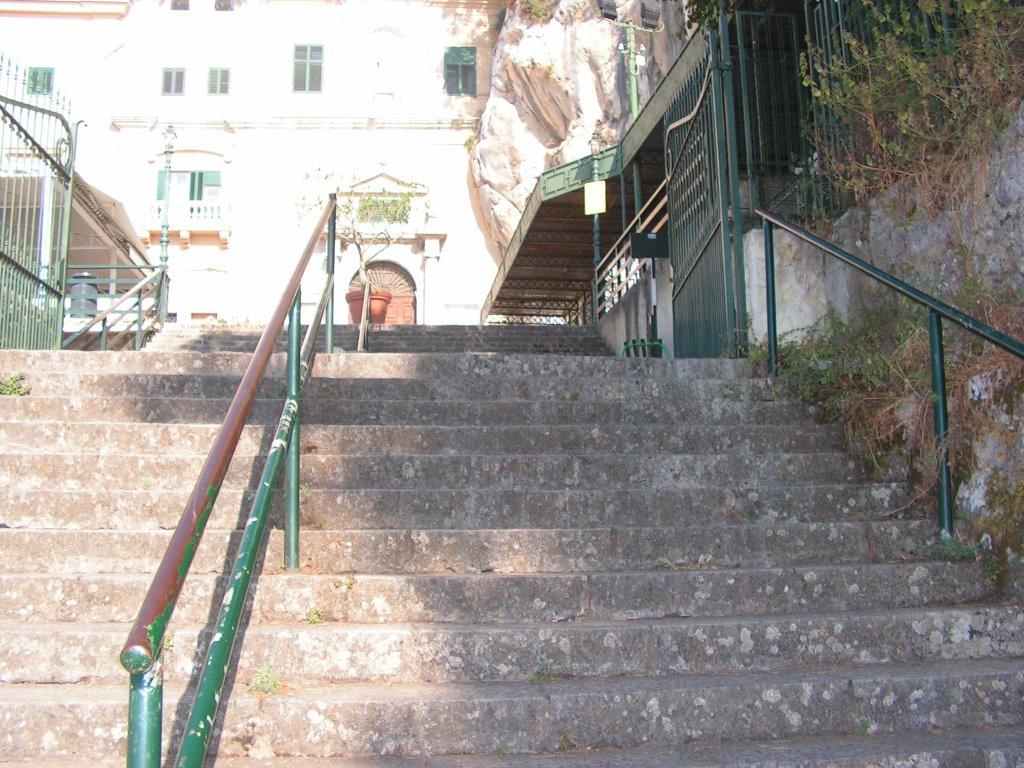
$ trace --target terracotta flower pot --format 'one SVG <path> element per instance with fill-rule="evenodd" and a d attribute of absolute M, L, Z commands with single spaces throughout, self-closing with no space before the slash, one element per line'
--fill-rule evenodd
<path fill-rule="evenodd" d="M 380 324 L 386 322 L 387 311 L 392 297 L 391 292 L 381 289 L 371 289 L 369 319 L 371 323 Z M 346 298 L 349 308 L 350 324 L 360 324 L 362 316 L 364 291 L 360 289 L 346 293 Z"/>

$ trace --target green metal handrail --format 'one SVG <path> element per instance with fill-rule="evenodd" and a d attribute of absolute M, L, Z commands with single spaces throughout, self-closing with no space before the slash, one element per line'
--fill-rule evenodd
<path fill-rule="evenodd" d="M 298 567 L 298 446 L 300 391 L 312 367 L 321 316 L 333 317 L 334 220 L 336 213 L 336 196 L 332 194 L 280 300 L 260 338 L 154 578 L 119 658 L 130 676 L 127 768 L 159 768 L 162 750 L 162 651 L 168 625 L 274 347 L 275 341 L 288 318 L 287 397 L 236 558 L 228 588 L 202 670 L 175 766 L 197 768 L 204 763 L 241 617 L 269 511 L 271 497 L 286 454 L 289 458 L 285 491 L 288 501 L 285 523 L 285 568 Z M 326 283 L 315 321 L 310 323 L 303 348 L 306 359 L 300 360 L 301 281 L 326 225 L 328 230 Z"/>
<path fill-rule="evenodd" d="M 1014 339 L 841 249 L 837 246 L 782 218 L 759 208 L 756 212 L 763 220 L 765 255 L 768 360 L 770 376 L 778 374 L 778 352 L 773 233 L 776 226 L 787 231 L 927 309 L 930 345 L 930 361 L 933 395 L 933 416 L 938 452 L 938 504 L 942 536 L 951 536 L 953 531 L 953 505 L 952 483 L 948 457 L 948 414 L 942 324 L 943 319 L 949 320 L 975 335 L 1024 360 L 1024 343 Z"/>
<path fill-rule="evenodd" d="M 137 282 L 132 278 L 109 278 L 91 277 L 87 279 L 75 278 L 76 284 L 93 285 L 125 284 L 134 283 L 133 287 L 123 294 L 114 293 L 110 294 L 99 293 L 77 296 L 69 294 L 66 299 L 70 301 L 85 300 L 114 299 L 112 304 L 97 314 L 87 323 L 61 342 L 61 349 L 87 350 L 98 338 L 100 351 L 105 351 L 127 334 L 133 334 L 133 345 L 135 350 L 141 350 L 149 333 L 155 330 L 160 321 L 159 314 L 159 293 L 166 284 L 165 276 L 166 266 L 110 265 L 77 267 L 88 272 L 91 268 L 97 271 L 116 270 L 155 270 L 152 274 Z M 110 330 L 123 323 L 122 328 L 114 333 L 112 340 Z M 98 337 L 88 337 L 88 333 L 96 333 Z"/>

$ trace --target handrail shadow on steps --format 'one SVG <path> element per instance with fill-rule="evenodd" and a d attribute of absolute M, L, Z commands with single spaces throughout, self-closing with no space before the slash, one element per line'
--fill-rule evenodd
<path fill-rule="evenodd" d="M 130 674 L 127 768 L 159 768 L 161 759 L 163 694 L 162 657 L 167 627 L 274 348 L 287 319 L 287 397 L 249 515 L 205 659 L 195 672 L 201 674 L 175 763 L 178 768 L 199 768 L 205 760 L 249 587 L 268 516 L 271 498 L 283 463 L 287 458 L 284 563 L 286 569 L 298 568 L 299 490 L 299 407 L 301 390 L 313 366 L 320 320 L 326 321 L 326 350 L 333 350 L 333 296 L 335 255 L 336 195 L 332 193 L 272 317 L 262 334 L 144 600 L 120 656 L 122 665 Z M 301 348 L 301 281 L 326 226 L 327 232 L 326 280 L 322 296 Z"/>
<path fill-rule="evenodd" d="M 1024 344 L 845 251 L 837 246 L 778 216 L 759 208 L 755 212 L 763 219 L 766 287 L 767 336 L 769 375 L 774 376 L 778 374 L 776 299 L 775 293 L 773 227 L 783 229 L 927 309 L 930 346 L 930 357 L 933 398 L 933 417 L 938 453 L 938 504 L 940 531 L 943 537 L 951 536 L 953 531 L 952 482 L 948 458 L 948 414 L 945 375 L 945 357 L 942 332 L 942 319 L 949 320 L 982 339 L 1024 359 Z"/>

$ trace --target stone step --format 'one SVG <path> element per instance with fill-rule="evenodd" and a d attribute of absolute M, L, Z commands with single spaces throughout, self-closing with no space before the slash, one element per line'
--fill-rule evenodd
<path fill-rule="evenodd" d="M 494 351 L 505 352 L 517 349 L 527 349 L 545 353 L 568 353 L 609 355 L 614 353 L 592 327 L 584 326 L 541 327 L 433 326 L 371 325 L 368 340 L 372 351 L 389 351 L 404 349 L 411 352 L 424 353 L 444 349 L 462 353 L 476 353 Z M 170 323 L 148 343 L 147 349 L 153 351 L 177 350 L 186 349 L 196 351 L 231 348 L 254 350 L 264 328 L 241 326 L 180 326 Z M 359 331 L 358 326 L 349 324 L 334 327 L 334 342 L 337 348 L 355 350 Z M 326 333 L 322 328 L 318 335 L 319 346 L 323 350 Z M 285 333 L 277 336 L 277 346 L 282 347 L 286 342 Z M 302 335 L 304 339 L 308 327 L 303 325 Z"/>
<path fill-rule="evenodd" d="M 382 353 L 378 354 L 340 353 L 316 355 L 312 377 L 349 378 L 442 379 L 464 375 L 507 377 L 556 376 L 608 378 L 618 376 L 666 379 L 721 378 L 751 378 L 752 367 L 746 359 L 702 358 L 671 360 L 585 356 L 528 354 L 510 355 L 494 354 L 472 355 L 447 353 L 429 354 Z M 126 374 L 233 375 L 242 376 L 251 362 L 251 354 L 215 352 L 198 355 L 187 351 L 140 355 L 133 352 L 87 352 L 0 350 L 0 374 L 31 372 L 35 374 L 48 372 Z M 266 370 L 267 376 L 285 376 L 286 354 L 272 354 Z"/>
<path fill-rule="evenodd" d="M 928 662 L 776 673 L 593 680 L 555 680 L 543 683 L 375 685 L 309 685 L 272 695 L 257 695 L 236 684 L 226 702 L 223 726 L 213 731 L 221 755 L 399 756 L 558 752 L 560 748 L 575 749 L 721 743 L 739 739 L 765 741 L 781 738 L 892 734 L 932 728 L 1019 727 L 1024 723 L 1024 673 L 1017 659 Z M 126 734 L 122 723 L 128 686 L 95 685 L 62 691 L 62 707 L 52 708 L 53 685 L 5 685 L 0 702 L 0 759 L 19 757 L 31 751 L 42 757 L 109 758 L 112 751 L 124 752 Z M 171 734 L 182 726 L 173 721 L 181 696 L 172 689 L 165 691 L 165 732 Z"/>
<path fill-rule="evenodd" d="M 653 489 L 706 486 L 723 477 L 743 478 L 745 488 L 863 481 L 863 468 L 845 453 L 820 451 L 809 453 L 652 454 L 636 460 L 616 454 L 468 455 L 427 454 L 371 456 L 312 453 L 301 458 L 300 483 L 323 488 L 440 489 L 512 489 L 526 487 L 544 490 L 575 488 L 606 489 L 633 487 Z M 18 489 L 50 488 L 55 490 L 97 488 L 141 490 L 152 489 L 192 488 L 203 464 L 203 456 L 160 456 L 132 454 L 105 454 L 94 456 L 75 454 L 14 454 L 0 451 L 0 483 Z M 263 457 L 236 454 L 224 478 L 223 487 L 255 489 L 259 483 L 264 464 Z"/>
<path fill-rule="evenodd" d="M 505 426 L 510 425 L 575 425 L 675 423 L 702 424 L 807 424 L 814 421 L 815 409 L 791 402 L 718 400 L 654 402 L 650 400 L 588 401 L 567 399 L 543 401 L 467 401 L 347 400 L 305 399 L 300 407 L 303 423 L 336 424 L 379 424 L 400 426 L 447 425 Z M 0 398 L 0 421 L 91 421 L 124 422 L 221 424 L 229 408 L 231 399 L 157 397 L 135 398 L 29 396 Z M 277 424 L 285 401 L 283 397 L 254 400 L 248 424 Z"/>
<path fill-rule="evenodd" d="M 518 489 L 364 490 L 301 488 L 300 501 L 303 526 L 336 529 L 427 529 L 559 527 L 579 528 L 600 526 L 759 523 L 870 520 L 919 516 L 921 511 L 902 483 L 839 484 L 752 488 L 707 486 L 657 489 L 570 489 L 550 491 Z M 50 488 L 23 490 L 0 486 L 0 525 L 16 528 L 123 529 L 170 529 L 176 526 L 192 489 L 141 488 L 118 490 L 116 494 L 100 489 L 57 490 Z M 240 489 L 222 488 L 209 525 L 214 529 L 232 529 L 248 514 L 255 494 Z M 281 494 L 275 494 L 272 524 L 280 526 Z"/>
<path fill-rule="evenodd" d="M 324 620 L 362 623 L 425 622 L 465 623 L 480 622 L 555 622 L 593 620 L 625 621 L 677 617 L 859 610 L 953 604 L 992 597 L 981 563 L 932 561 L 862 565 L 829 565 L 709 570 L 678 570 L 529 574 L 338 574 L 268 573 L 260 575 L 253 603 L 252 621 L 302 621 L 314 610 L 319 610 Z M 0 574 L 0 621 L 132 622 L 151 579 L 147 574 L 54 575 Z M 224 577 L 193 573 L 175 611 L 175 619 L 187 622 L 206 621 L 221 603 Z"/>
<path fill-rule="evenodd" d="M 886 562 L 925 558 L 937 539 L 937 527 L 932 521 L 910 520 L 866 523 L 794 523 L 782 525 L 706 525 L 654 527 L 440 530 L 302 530 L 300 536 L 300 566 L 305 570 L 326 573 L 552 573 L 673 569 L 724 569 L 831 563 Z M 50 572 L 58 561 L 64 574 L 150 572 L 163 555 L 172 534 L 168 531 L 20 530 L 0 528 L 0 573 L 41 574 Z M 195 573 L 221 573 L 237 548 L 242 533 L 212 530 L 208 525 L 190 572 Z M 273 529 L 270 533 L 263 573 L 278 571 L 283 560 L 283 531 Z"/>
<path fill-rule="evenodd" d="M 622 375 L 603 380 L 567 375 L 502 377 L 500 385 L 491 378 L 472 375 L 454 375 L 441 379 L 410 379 L 315 377 L 308 380 L 302 394 L 303 399 L 453 401 L 614 401 L 627 399 L 690 400 L 775 400 L 776 396 L 772 383 L 764 379 L 742 378 L 645 379 L 641 377 Z M 109 397 L 203 397 L 231 399 L 242 378 L 232 375 L 183 376 L 178 374 L 148 374 L 66 373 L 52 372 L 27 375 L 24 381 L 33 396 Z M 258 396 L 264 398 L 282 398 L 286 393 L 284 377 L 267 377 L 258 391 Z"/>
<path fill-rule="evenodd" d="M 834 425 L 812 425 L 796 428 L 779 425 L 642 425 L 626 424 L 533 426 L 468 426 L 327 425 L 303 423 L 300 430 L 300 449 L 303 454 L 344 452 L 351 455 L 417 454 L 580 454 L 607 453 L 611 448 L 623 455 L 675 453 L 756 451 L 807 452 L 814 450 L 836 451 L 843 447 L 843 433 Z M 206 455 L 215 440 L 221 425 L 187 425 L 181 424 L 35 421 L 31 422 L 0 422 L 0 443 L 6 451 L 24 454 L 61 454 L 86 452 L 91 455 L 120 454 L 128 451 L 164 455 Z M 237 451 L 243 455 L 268 451 L 277 425 L 252 425 L 243 429 Z"/>
<path fill-rule="evenodd" d="M 247 683 L 269 661 L 283 683 L 296 687 L 311 679 L 323 682 L 436 683 L 533 682 L 606 677 L 782 672 L 795 665 L 805 669 L 828 666 L 990 658 L 1013 659 L 1024 653 L 1024 608 L 1006 605 L 841 612 L 821 614 L 609 622 L 582 621 L 553 624 L 398 624 L 376 625 L 324 622 L 316 613 L 291 623 L 253 623 L 246 627 L 236 678 Z M 78 624 L 37 622 L 0 625 L 0 681 L 7 683 L 122 683 L 126 677 L 118 656 L 128 634 L 127 623 Z M 194 659 L 204 656 L 211 633 L 197 625 L 174 621 L 164 657 L 164 676 L 167 683 L 185 685 L 192 672 Z"/>
<path fill-rule="evenodd" d="M 509 754 L 506 748 L 496 749 L 494 754 L 467 756 L 373 757 L 270 757 L 273 748 L 261 741 L 250 746 L 246 757 L 209 757 L 206 768 L 562 768 L 568 763 L 577 768 L 763 768 L 836 768 L 838 758 L 844 768 L 875 768 L 895 766 L 941 766 L 945 768 L 989 768 L 1024 765 L 1024 728 L 1006 727 L 995 730 L 980 728 L 918 730 L 891 734 L 872 733 L 865 736 L 842 736 L 711 743 L 703 742 L 674 746 L 644 746 L 629 748 L 599 748 L 566 744 L 566 750 L 550 754 Z M 96 757 L 90 763 L 97 768 L 122 768 L 124 758 Z M 55 758 L 47 761 L 48 768 L 80 768 L 81 762 L 76 758 Z M 37 761 L 4 761 L 14 768 L 37 768 Z"/>

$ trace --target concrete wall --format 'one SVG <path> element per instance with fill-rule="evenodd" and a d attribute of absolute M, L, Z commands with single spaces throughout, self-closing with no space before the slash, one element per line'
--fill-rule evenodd
<path fill-rule="evenodd" d="M 627 341 L 635 339 L 648 339 L 652 306 L 656 300 L 657 318 L 657 335 L 670 351 L 674 350 L 672 312 L 671 306 L 672 284 L 671 268 L 668 260 L 659 260 L 655 264 L 653 281 L 649 273 L 629 291 L 615 307 L 599 321 L 598 331 L 611 349 L 618 352 Z"/>

